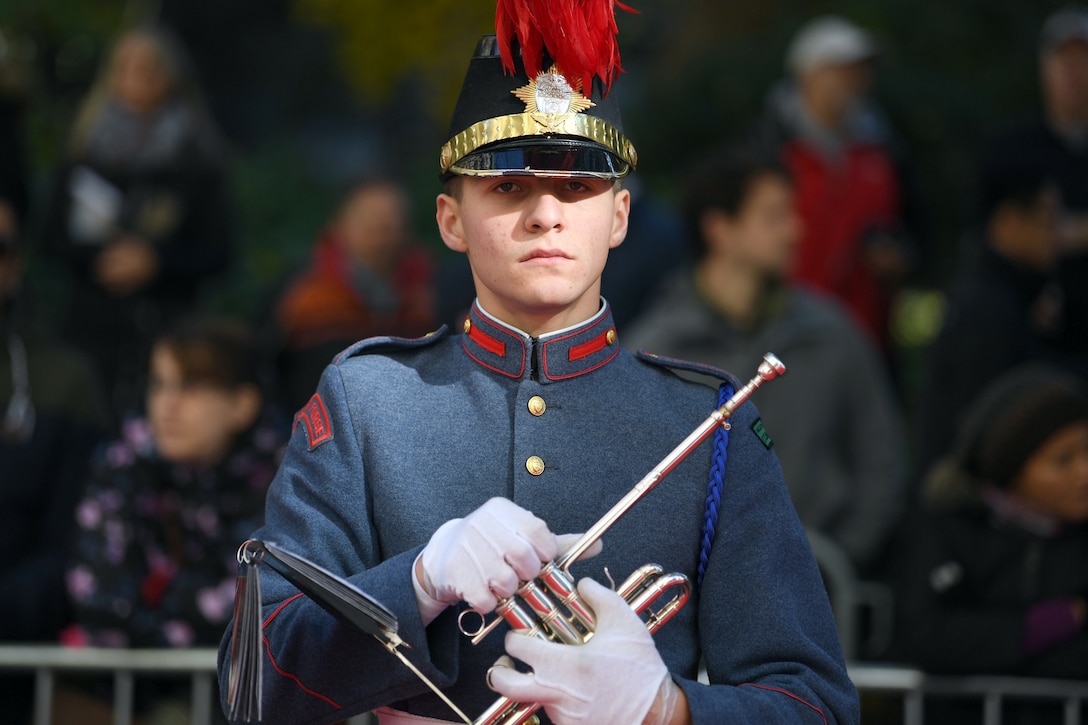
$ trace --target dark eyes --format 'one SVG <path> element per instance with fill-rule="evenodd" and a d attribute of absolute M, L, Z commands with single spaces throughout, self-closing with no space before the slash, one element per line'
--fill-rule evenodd
<path fill-rule="evenodd" d="M 516 191 L 520 190 L 520 185 L 510 181 L 506 181 L 498 184 L 494 187 L 494 191 L 504 194 L 516 192 Z"/>
<path fill-rule="evenodd" d="M 584 194 L 594 192 L 595 187 L 583 179 L 568 179 L 554 180 L 554 194 Z M 493 192 L 500 194 L 511 194 L 526 191 L 526 185 L 517 181 L 503 180 L 491 187 Z"/>

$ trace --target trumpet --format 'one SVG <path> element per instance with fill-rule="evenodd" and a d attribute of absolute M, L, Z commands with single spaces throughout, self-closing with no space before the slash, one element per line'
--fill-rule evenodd
<path fill-rule="evenodd" d="M 512 596 L 501 600 L 495 609 L 497 615 L 489 624 L 482 620 L 477 628 L 467 626 L 465 616 L 475 612 L 466 609 L 459 617 L 460 630 L 476 645 L 501 622 L 506 621 L 515 632 L 565 644 L 580 645 L 592 638 L 595 628 L 594 614 L 580 599 L 569 567 L 604 535 L 609 528 L 720 427 L 729 430 L 729 418 L 762 384 L 786 373 L 786 367 L 774 354 L 766 353 L 756 375 L 713 412 L 647 474 L 576 542 L 555 560 L 546 564 L 534 580 L 523 582 Z M 637 614 L 643 617 L 650 632 L 655 632 L 668 621 L 683 607 L 690 595 L 691 587 L 687 577 L 679 573 L 666 574 L 657 564 L 647 564 L 635 571 L 617 590 Z M 535 714 L 540 704 L 515 702 L 505 697 L 501 697 L 471 724 L 474 725 L 519 725 L 539 722 Z M 655 610 L 658 600 L 670 593 L 673 597 Z"/>

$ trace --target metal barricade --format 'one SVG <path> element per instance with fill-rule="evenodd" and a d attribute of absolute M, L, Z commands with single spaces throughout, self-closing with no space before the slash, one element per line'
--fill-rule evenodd
<path fill-rule="evenodd" d="M 192 686 L 190 705 L 193 725 L 210 725 L 214 696 L 214 681 L 216 670 L 216 650 L 212 648 L 174 649 L 145 649 L 77 648 L 43 645 L 10 645 L 0 647 L 0 669 L 34 672 L 34 725 L 51 725 L 53 700 L 57 673 L 95 673 L 112 676 L 114 725 L 131 725 L 133 712 L 134 683 L 136 676 L 168 676 L 189 678 Z"/>
<path fill-rule="evenodd" d="M 1088 703 L 1088 681 L 991 676 L 933 676 L 913 668 L 878 664 L 851 664 L 848 672 L 859 693 L 894 694 L 903 697 L 903 725 L 925 725 L 925 701 L 927 697 L 977 698 L 982 703 L 983 725 L 1001 725 L 1003 704 L 1010 699 L 1022 700 L 1047 701 L 1060 703 L 1064 714 L 1063 725 L 1082 725 L 1081 711 L 1084 704 Z"/>
<path fill-rule="evenodd" d="M 132 649 L 76 648 L 45 645 L 0 645 L 0 670 L 32 672 L 35 680 L 34 725 L 51 725 L 53 697 L 57 673 L 95 673 L 111 676 L 114 686 L 114 725 L 132 725 L 134 682 L 137 677 L 183 677 L 191 680 L 191 725 L 212 725 L 216 704 L 216 650 L 212 648 L 176 649 Z M 949 677 L 929 675 L 917 669 L 890 664 L 851 663 L 847 670 L 859 693 L 891 694 L 902 698 L 904 725 L 924 725 L 926 696 L 977 698 L 983 703 L 984 725 L 1002 725 L 1002 704 L 1009 699 L 1047 700 L 1063 704 L 1064 725 L 1088 725 L 1080 715 L 1084 705 L 1088 703 L 1088 681 L 1082 681 L 986 676 Z M 371 715 L 360 715 L 346 721 L 347 725 L 369 725 L 374 722 Z"/>
<path fill-rule="evenodd" d="M 191 682 L 190 708 L 192 725 L 211 725 L 214 713 L 219 709 L 216 700 L 217 649 L 211 648 L 170 649 L 121 649 L 88 647 L 82 648 L 30 644 L 0 646 L 0 670 L 31 672 L 34 676 L 34 725 L 52 725 L 54 695 L 57 675 L 61 673 L 101 674 L 110 677 L 113 683 L 113 725 L 132 725 L 135 681 L 139 677 L 163 677 L 186 678 Z M 375 722 L 372 715 L 366 714 L 347 719 L 344 725 L 370 725 Z"/>

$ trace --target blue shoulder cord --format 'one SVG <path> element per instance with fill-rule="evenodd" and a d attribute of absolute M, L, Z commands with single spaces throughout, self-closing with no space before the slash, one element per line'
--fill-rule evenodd
<path fill-rule="evenodd" d="M 725 426 L 719 426 L 714 435 L 713 456 L 707 493 L 697 575 L 697 589 L 701 588 L 716 530 L 727 457 L 727 449 L 729 438 L 729 431 Z M 718 408 L 724 405 L 734 393 L 733 386 L 724 382 L 719 388 Z"/>

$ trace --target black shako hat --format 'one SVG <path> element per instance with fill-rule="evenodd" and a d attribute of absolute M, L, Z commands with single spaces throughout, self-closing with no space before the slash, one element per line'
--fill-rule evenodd
<path fill-rule="evenodd" d="M 482 37 L 471 59 L 440 155 L 440 175 L 443 180 L 453 175 L 474 176 L 522 175 L 616 179 L 626 176 L 636 166 L 637 153 L 623 132 L 619 108 L 610 86 L 620 71 L 612 0 L 591 3 L 575 0 L 499 0 L 496 18 L 496 34 Z"/>

